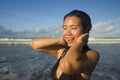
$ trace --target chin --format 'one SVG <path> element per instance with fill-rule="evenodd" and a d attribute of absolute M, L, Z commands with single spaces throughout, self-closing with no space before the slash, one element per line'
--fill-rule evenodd
<path fill-rule="evenodd" d="M 70 47 L 74 44 L 68 44 L 69 48 Z"/>

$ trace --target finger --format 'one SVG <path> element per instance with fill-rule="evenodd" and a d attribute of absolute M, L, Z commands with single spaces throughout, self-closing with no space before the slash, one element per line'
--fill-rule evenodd
<path fill-rule="evenodd" d="M 83 35 L 88 36 L 89 36 L 89 33 L 86 33 Z"/>
<path fill-rule="evenodd" d="M 89 34 L 87 33 L 84 34 L 80 37 L 84 38 L 88 38 L 89 36 Z"/>

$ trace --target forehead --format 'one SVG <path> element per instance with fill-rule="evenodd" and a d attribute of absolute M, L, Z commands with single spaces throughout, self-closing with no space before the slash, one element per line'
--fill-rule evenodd
<path fill-rule="evenodd" d="M 64 25 L 80 25 L 81 23 L 81 19 L 75 16 L 70 16 L 66 17 L 66 19 L 64 21 Z"/>

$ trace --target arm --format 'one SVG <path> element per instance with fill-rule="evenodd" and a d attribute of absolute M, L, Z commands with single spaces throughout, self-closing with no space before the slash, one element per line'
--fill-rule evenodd
<path fill-rule="evenodd" d="M 64 43 L 62 39 L 63 38 L 35 38 L 37 39 L 32 39 L 30 43 L 31 47 L 36 50 L 39 51 L 45 52 L 54 56 L 57 56 L 58 50 L 58 49 L 62 48 L 62 46 Z"/>
<path fill-rule="evenodd" d="M 85 39 L 88 39 L 88 33 L 81 35 L 71 47 L 68 51 L 64 57 L 61 61 L 61 62 L 65 64 L 63 64 L 64 66 L 64 70 L 62 70 L 66 73 L 70 73 L 73 72 L 71 73 L 75 72 L 75 73 L 79 71 L 81 71 L 77 69 L 81 69 L 81 65 L 82 65 L 81 61 L 82 55 L 83 57 L 82 50 L 83 45 L 87 44 L 87 40 Z"/>
<path fill-rule="evenodd" d="M 61 61 L 61 63 L 65 63 L 63 64 L 64 66 L 63 72 L 64 70 L 64 72 L 69 74 L 78 73 L 86 73 L 87 77 L 88 76 L 91 74 L 95 67 L 99 59 L 99 56 L 97 52 L 93 51 L 89 51 L 83 54 L 81 51 L 82 51 L 82 46 L 86 44 L 87 44 L 88 34 L 84 34 L 80 36 L 76 42 L 76 44 L 75 42 L 71 48 L 70 48 L 65 56 Z"/>

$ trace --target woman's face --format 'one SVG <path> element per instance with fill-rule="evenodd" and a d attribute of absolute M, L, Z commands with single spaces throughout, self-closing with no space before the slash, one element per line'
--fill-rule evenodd
<path fill-rule="evenodd" d="M 64 40 L 67 42 L 68 46 L 72 46 L 76 41 L 78 38 L 79 37 L 83 34 L 83 29 L 81 21 L 78 17 L 74 16 L 69 16 L 67 17 L 66 17 L 65 21 L 64 21 L 62 35 Z"/>

